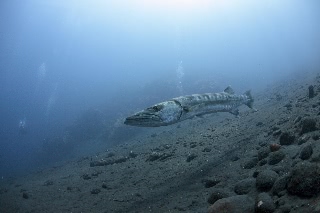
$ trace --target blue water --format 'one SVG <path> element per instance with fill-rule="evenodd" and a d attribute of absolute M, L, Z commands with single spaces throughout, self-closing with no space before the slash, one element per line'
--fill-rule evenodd
<path fill-rule="evenodd" d="M 77 1 L 29 0 L 23 1 L 1 0 L 0 5 L 0 138 L 0 176 L 5 178 L 17 174 L 33 171 L 76 156 L 89 154 L 128 140 L 128 136 L 144 130 L 122 126 L 123 118 L 137 110 L 166 99 L 185 94 L 207 92 L 220 92 L 228 85 L 232 85 L 238 94 L 248 89 L 258 91 L 275 81 L 297 72 L 320 70 L 320 48 L 319 1 L 253 1 L 204 1 L 144 1 L 140 0 L 102 1 Z M 87 144 L 93 141 L 98 141 L 94 147 Z"/>

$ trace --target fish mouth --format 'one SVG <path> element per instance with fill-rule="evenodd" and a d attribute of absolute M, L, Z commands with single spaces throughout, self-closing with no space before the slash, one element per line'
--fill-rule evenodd
<path fill-rule="evenodd" d="M 141 114 L 137 114 L 126 118 L 124 122 L 124 124 L 133 126 L 150 127 L 155 127 L 162 126 L 162 119 L 157 115 L 148 113 L 145 113 Z"/>

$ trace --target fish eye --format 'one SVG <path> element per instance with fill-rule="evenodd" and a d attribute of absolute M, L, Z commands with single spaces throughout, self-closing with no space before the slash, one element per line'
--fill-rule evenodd
<path fill-rule="evenodd" d="M 159 105 L 155 105 L 157 106 L 154 106 L 151 108 L 157 112 L 160 111 L 163 107 Z"/>

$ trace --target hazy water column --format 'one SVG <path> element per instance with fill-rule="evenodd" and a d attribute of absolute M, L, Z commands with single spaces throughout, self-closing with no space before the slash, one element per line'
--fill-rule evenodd
<path fill-rule="evenodd" d="M 181 47 L 181 31 L 179 27 L 176 27 L 175 40 L 175 47 L 178 60 L 176 71 L 177 83 L 177 88 L 181 96 L 182 94 L 183 96 L 183 79 L 185 72 L 184 74 L 184 69 L 182 65 Z"/>

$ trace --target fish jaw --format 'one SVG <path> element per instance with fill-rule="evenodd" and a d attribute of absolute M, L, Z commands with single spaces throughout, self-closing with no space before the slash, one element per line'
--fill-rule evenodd
<path fill-rule="evenodd" d="M 168 101 L 157 104 L 150 107 L 144 110 L 138 112 L 131 116 L 127 117 L 124 123 L 124 124 L 133 126 L 148 127 L 153 127 L 166 126 L 175 123 L 179 121 L 182 114 L 183 110 L 179 102 L 172 100 L 173 101 Z"/>

